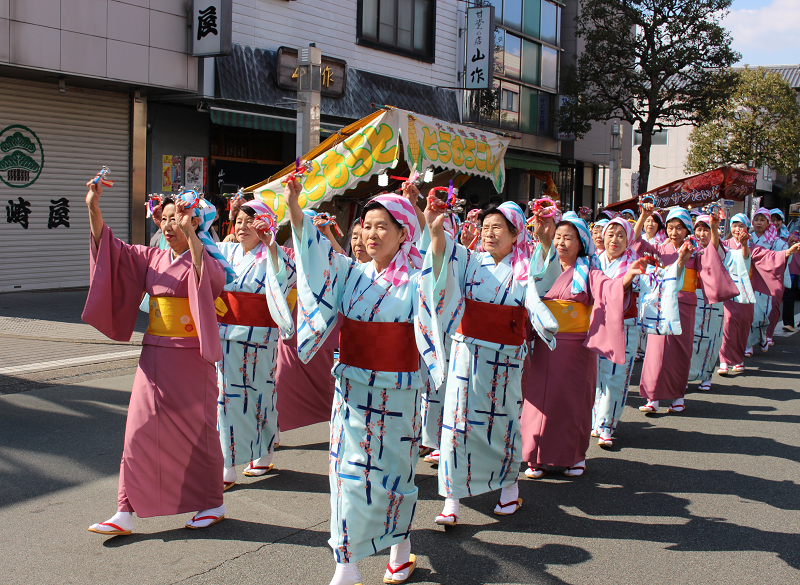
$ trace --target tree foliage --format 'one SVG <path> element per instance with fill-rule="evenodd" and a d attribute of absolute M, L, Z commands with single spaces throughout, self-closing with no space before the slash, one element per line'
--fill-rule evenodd
<path fill-rule="evenodd" d="M 724 165 L 746 166 L 753 163 L 756 168 L 766 166 L 780 174 L 791 175 L 800 163 L 800 111 L 797 94 L 779 73 L 761 67 L 754 69 L 746 68 L 738 73 L 737 82 L 729 99 L 714 109 L 706 123 L 694 129 L 690 136 L 690 148 L 685 168 L 686 172 L 701 172 Z"/>
<path fill-rule="evenodd" d="M 576 33 L 585 46 L 577 57 L 577 65 L 565 68 L 563 90 L 570 99 L 561 112 L 562 130 L 582 136 L 591 129 L 591 122 L 618 118 L 639 126 L 642 133 L 639 174 L 639 193 L 646 193 L 650 168 L 650 151 L 653 130 L 703 122 L 719 103 L 728 97 L 734 78 L 729 69 L 741 56 L 730 48 L 731 35 L 720 25 L 732 0 L 581 0 L 581 9 L 576 21 Z"/>

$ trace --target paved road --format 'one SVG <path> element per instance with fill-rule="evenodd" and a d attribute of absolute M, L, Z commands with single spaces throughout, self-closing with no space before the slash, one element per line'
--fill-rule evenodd
<path fill-rule="evenodd" d="M 463 500 L 461 525 L 446 531 L 431 522 L 442 504 L 436 489 L 436 470 L 420 461 L 417 479 L 420 497 L 412 542 L 420 563 L 410 582 L 445 584 L 567 583 L 577 585 L 619 583 L 799 583 L 800 577 L 800 371 L 797 366 L 800 336 L 778 338 L 774 349 L 749 361 L 746 375 L 716 380 L 711 392 L 689 394 L 684 414 L 645 417 L 635 409 L 643 403 L 634 388 L 621 422 L 614 451 L 590 447 L 587 474 L 572 481 L 553 473 L 538 481 L 520 479 L 525 506 L 513 517 L 492 516 L 496 493 Z M 248 478 L 225 495 L 229 519 L 207 530 L 190 532 L 182 528 L 187 516 L 137 520 L 135 536 L 107 539 L 85 531 L 89 524 L 108 518 L 115 508 L 117 474 L 132 375 L 122 367 L 116 373 L 103 364 L 76 366 L 82 377 L 68 385 L 30 384 L 25 374 L 9 382 L 0 403 L 0 584 L 173 584 L 327 584 L 332 573 L 332 556 L 327 546 L 329 509 L 326 424 L 284 433 L 275 459 L 276 472 L 264 478 Z M 359 562 L 365 585 L 381 583 L 386 553 Z"/>

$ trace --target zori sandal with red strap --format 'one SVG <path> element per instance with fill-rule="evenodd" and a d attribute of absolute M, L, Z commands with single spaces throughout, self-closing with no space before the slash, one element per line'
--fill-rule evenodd
<path fill-rule="evenodd" d="M 505 503 L 499 501 L 493 514 L 504 516 L 513 514 L 521 508 L 523 502 L 522 498 L 517 498 L 517 500 Z M 505 511 L 505 509 L 514 505 L 514 509 L 510 511 Z M 496 509 L 500 507 L 500 510 Z"/>
<path fill-rule="evenodd" d="M 188 521 L 185 526 L 188 529 L 200 529 L 208 527 L 221 522 L 225 517 L 225 504 L 217 508 L 200 511 Z"/>
<path fill-rule="evenodd" d="M 413 572 L 416 565 L 416 556 L 413 554 L 409 554 L 409 561 L 401 565 L 393 570 L 390 563 L 387 564 L 387 572 L 391 574 L 392 578 L 385 576 L 383 582 L 387 584 L 400 584 L 406 582 Z M 402 572 L 408 568 L 408 575 L 402 580 L 393 578 L 396 573 Z"/>

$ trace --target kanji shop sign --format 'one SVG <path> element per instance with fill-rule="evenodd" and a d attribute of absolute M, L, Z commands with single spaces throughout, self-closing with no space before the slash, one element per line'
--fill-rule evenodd
<path fill-rule="evenodd" d="M 494 44 L 494 6 L 481 6 L 467 9 L 467 35 L 465 61 L 466 68 L 465 89 L 491 89 L 493 80 Z"/>
<path fill-rule="evenodd" d="M 192 56 L 207 56 L 230 55 L 232 51 L 232 0 L 192 0 L 192 19 L 191 23 L 192 51 Z"/>
<path fill-rule="evenodd" d="M 30 186 L 38 179 L 44 165 L 44 153 L 41 142 L 34 132 L 24 125 L 9 125 L 0 132 L 0 179 L 6 185 L 13 188 L 22 188 Z"/>
<path fill-rule="evenodd" d="M 321 95 L 338 98 L 343 97 L 346 91 L 347 75 L 347 62 L 340 59 L 329 57 L 323 55 L 321 60 L 320 75 L 320 81 Z M 298 91 L 298 52 L 296 48 L 286 47 L 279 47 L 277 58 L 277 85 L 282 89 L 293 91 Z"/>

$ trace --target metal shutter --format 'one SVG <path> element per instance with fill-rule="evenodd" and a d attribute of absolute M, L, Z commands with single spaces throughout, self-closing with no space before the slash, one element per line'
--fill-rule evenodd
<path fill-rule="evenodd" d="M 60 95 L 57 85 L 0 78 L 0 131 L 11 125 L 21 125 L 30 129 L 40 141 L 44 160 L 38 179 L 26 188 L 13 188 L 0 181 L 0 292 L 29 289 L 46 289 L 87 286 L 89 281 L 89 225 L 85 203 L 86 183 L 106 164 L 116 185 L 105 190 L 101 199 L 101 209 L 106 223 L 121 240 L 129 241 L 130 190 L 130 98 L 125 94 L 68 88 L 66 93 Z M 61 226 L 48 229 L 51 201 L 63 197 L 69 200 L 69 227 Z M 20 224 L 7 222 L 9 200 L 18 203 L 18 196 L 30 203 L 29 227 L 25 230 Z M 0 137 L 0 162 L 9 153 L 10 143 L 3 150 L 3 143 L 14 130 L 9 130 Z M 6 180 L 9 170 L 0 170 L 0 174 Z"/>

